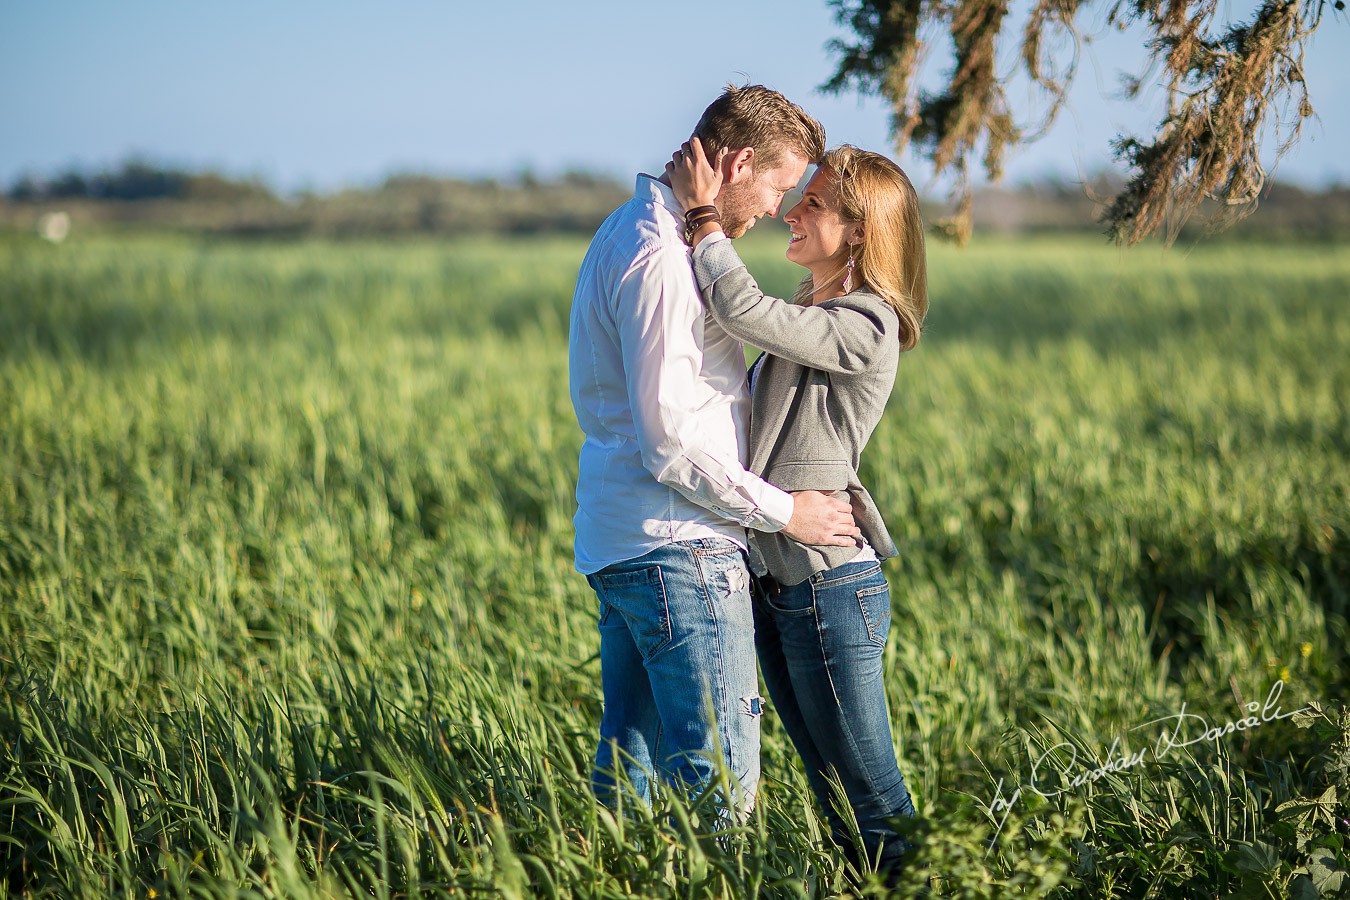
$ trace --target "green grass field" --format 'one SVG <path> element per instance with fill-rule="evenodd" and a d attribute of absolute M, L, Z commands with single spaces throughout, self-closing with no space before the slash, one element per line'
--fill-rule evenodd
<path fill-rule="evenodd" d="M 869 877 L 840 868 L 781 727 L 766 715 L 762 800 L 747 825 L 714 834 L 709 804 L 672 797 L 615 816 L 592 802 L 586 784 L 600 710 L 593 595 L 571 566 L 572 495 L 580 437 L 566 394 L 566 318 L 584 240 L 251 244 L 135 235 L 81 237 L 63 246 L 0 237 L 0 896 L 409 896 L 749 897 L 877 893 Z M 1350 688 L 1350 252 L 1292 246 L 1115 251 L 1095 241 L 1047 240 L 930 247 L 932 309 L 922 346 L 903 359 L 890 409 L 864 457 L 863 477 L 887 515 L 902 555 L 886 564 L 894 605 L 886 671 L 897 749 L 924 823 L 918 836 L 942 897 L 1335 897 L 1350 849 L 1350 719 L 1338 712 Z M 788 293 L 797 277 L 771 234 L 748 237 L 744 255 L 769 290 Z M 1299 717 L 1260 722 L 1262 705 L 1279 682 L 1281 713 L 1320 703 Z M 1251 714 L 1258 723 L 1206 741 L 1202 732 Z M 1182 723 L 1187 741 L 1158 739 Z"/>

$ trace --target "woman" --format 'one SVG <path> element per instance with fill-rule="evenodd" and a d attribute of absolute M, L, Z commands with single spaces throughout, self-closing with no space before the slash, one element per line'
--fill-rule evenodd
<path fill-rule="evenodd" d="M 748 468 L 782 489 L 848 492 L 862 536 L 856 548 L 801 545 L 779 534 L 755 533 L 751 543 L 759 588 L 754 607 L 757 651 L 774 706 L 805 764 L 810 783 L 829 820 L 836 843 L 858 864 L 851 829 L 836 809 L 835 778 L 842 785 L 871 864 L 893 879 L 908 845 L 895 830 L 892 820 L 915 812 L 895 759 L 884 692 L 882 657 L 890 620 L 890 596 L 879 560 L 898 553 L 876 506 L 857 476 L 858 460 L 890 397 L 900 352 L 915 347 L 927 306 L 926 263 L 917 196 L 905 173 L 886 157 L 845 145 L 827 152 L 798 204 L 783 217 L 792 231 L 786 257 L 809 270 L 791 302 L 764 296 L 721 231 L 712 201 L 721 182 L 721 166 L 709 164 L 696 137 L 677 154 L 666 170 L 686 214 L 699 288 L 713 315 L 729 334 L 766 350 L 749 372 L 753 400 Z"/>

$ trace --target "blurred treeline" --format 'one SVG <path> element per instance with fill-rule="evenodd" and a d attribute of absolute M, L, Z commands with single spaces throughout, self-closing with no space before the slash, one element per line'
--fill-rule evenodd
<path fill-rule="evenodd" d="M 309 235 L 344 237 L 422 233 L 445 234 L 519 234 L 591 231 L 632 192 L 612 179 L 571 171 L 547 180 L 527 172 L 509 179 L 458 179 L 416 174 L 392 175 L 374 187 L 351 188 L 325 194 L 306 192 L 282 197 L 259 180 L 236 180 L 214 173 L 195 173 L 132 161 L 114 170 L 95 173 L 68 171 L 48 179 L 23 177 L 10 187 L 0 202 L 0 229 L 33 228 L 46 212 L 67 212 L 76 231 L 83 226 L 134 226 L 247 236 L 276 237 Z"/>
<path fill-rule="evenodd" d="M 24 176 L 0 195 L 0 230 L 30 230 L 49 212 L 66 212 L 74 228 L 125 226 L 256 237 L 314 236 L 345 237 L 422 233 L 452 235 L 590 232 L 631 193 L 631 184 L 603 175 L 574 171 L 546 179 L 527 172 L 508 178 L 463 179 L 417 174 L 394 174 L 375 186 L 281 195 L 259 179 L 236 179 L 212 172 L 196 172 L 131 160 L 114 169 L 90 172 L 69 170 L 47 177 Z M 977 191 L 974 206 L 977 230 L 1000 233 L 1100 232 L 1099 213 L 1119 187 L 1119 179 L 1101 175 L 1087 184 L 1053 179 Z M 1313 191 L 1289 184 L 1271 183 L 1255 212 L 1221 234 L 1230 239 L 1339 241 L 1350 238 L 1350 187 L 1336 185 Z M 1205 235 L 1211 207 L 1183 227 L 1182 237 Z M 924 202 L 928 221 L 939 222 L 949 212 L 938 202 Z"/>

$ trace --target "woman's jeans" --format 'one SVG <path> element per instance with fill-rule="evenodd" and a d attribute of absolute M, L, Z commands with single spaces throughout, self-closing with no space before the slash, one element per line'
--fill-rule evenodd
<path fill-rule="evenodd" d="M 744 551 L 728 540 L 711 538 L 673 543 L 586 576 L 599 599 L 600 651 L 604 705 L 592 784 L 599 799 L 612 804 L 616 771 L 623 771 L 642 799 L 649 799 L 652 773 L 690 791 L 714 784 L 719 771 L 727 771 L 734 796 L 723 801 L 731 810 L 749 811 L 759 781 L 759 719 L 762 712 L 756 672 L 749 575 Z"/>
<path fill-rule="evenodd" d="M 858 860 L 850 828 L 836 810 L 837 793 L 830 780 L 837 776 L 852 810 L 869 860 L 882 872 L 896 872 L 899 859 L 910 847 L 889 822 L 896 816 L 914 816 L 914 807 L 894 754 L 883 682 L 883 653 L 890 622 L 889 588 L 877 561 L 863 561 L 820 572 L 800 584 L 784 587 L 767 578 L 759 581 L 754 604 L 756 642 L 762 670 L 775 710 L 804 762 L 810 785 L 827 815 L 834 840 L 856 864 Z"/>

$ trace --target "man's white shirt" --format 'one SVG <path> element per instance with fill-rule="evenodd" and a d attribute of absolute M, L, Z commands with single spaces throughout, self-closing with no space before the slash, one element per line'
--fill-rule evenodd
<path fill-rule="evenodd" d="M 746 547 L 745 528 L 775 532 L 786 525 L 793 511 L 792 497 L 746 470 L 750 405 L 743 345 L 728 335 L 706 311 L 690 268 L 690 253 L 682 238 L 682 216 L 670 188 L 649 176 L 638 175 L 634 198 L 614 212 L 598 230 L 581 265 L 571 313 L 569 347 L 571 400 L 585 438 L 580 454 L 577 497 L 575 564 L 585 575 L 672 542 L 719 536 Z"/>

